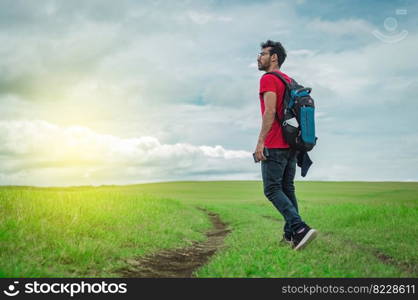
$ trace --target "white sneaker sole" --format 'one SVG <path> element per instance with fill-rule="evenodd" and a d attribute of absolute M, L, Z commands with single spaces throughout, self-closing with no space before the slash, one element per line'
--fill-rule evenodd
<path fill-rule="evenodd" d="M 314 229 L 310 229 L 310 230 L 301 241 L 294 249 L 296 251 L 303 249 L 303 248 L 317 236 L 317 231 Z"/>

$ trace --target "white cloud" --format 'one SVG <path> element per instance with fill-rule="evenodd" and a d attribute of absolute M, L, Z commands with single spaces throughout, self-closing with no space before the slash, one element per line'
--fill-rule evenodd
<path fill-rule="evenodd" d="M 319 98 L 324 98 L 331 103 L 340 105 L 342 101 L 351 106 L 361 106 L 373 104 L 382 104 L 382 102 L 393 101 L 404 102 L 402 95 L 411 84 L 418 81 L 411 71 L 418 71 L 418 66 L 411 64 L 411 59 L 414 55 L 414 49 L 418 44 L 418 35 L 411 34 L 404 40 L 395 45 L 384 43 L 371 37 L 371 42 L 365 47 L 338 52 L 314 52 L 306 49 L 302 49 L 289 52 L 289 57 L 284 66 L 287 71 L 300 81 L 314 87 L 314 93 L 322 88 L 323 93 L 319 93 Z M 396 94 L 398 90 L 398 95 L 393 98 L 389 97 Z"/>
<path fill-rule="evenodd" d="M 333 35 L 341 36 L 342 35 L 352 35 L 367 34 L 371 34 L 374 29 L 375 31 L 375 27 L 371 24 L 363 19 L 343 19 L 336 21 L 329 21 L 323 20 L 319 17 L 311 21 L 307 25 L 311 30 L 315 30 L 319 32 L 327 33 Z"/>
<path fill-rule="evenodd" d="M 217 174 L 230 176 L 236 173 L 251 172 L 253 166 L 251 162 L 251 154 L 246 151 L 240 151 L 228 150 L 219 145 L 215 146 L 196 146 L 184 143 L 170 144 L 162 144 L 155 137 L 144 137 L 125 139 L 110 135 L 97 133 L 88 128 L 74 126 L 63 128 L 41 120 L 34 121 L 0 121 L 0 142 L 3 146 L 1 152 L 1 164 L 3 183 L 8 183 L 19 178 L 19 184 L 45 184 L 50 185 L 85 184 L 85 182 L 103 183 L 103 179 L 117 181 L 134 179 L 138 181 L 173 178 L 173 173 L 178 177 L 187 177 L 188 173 L 204 173 L 210 169 L 212 176 Z M 49 177 L 47 183 L 43 181 L 52 169 L 56 170 L 60 175 Z M 72 183 L 64 182 L 70 178 Z"/>
<path fill-rule="evenodd" d="M 195 23 L 201 25 L 202 25 L 206 24 L 212 21 L 219 22 L 223 22 L 227 23 L 232 21 L 232 17 L 221 16 L 217 16 L 213 14 L 204 13 L 196 11 L 188 11 L 187 14 L 190 19 Z"/>

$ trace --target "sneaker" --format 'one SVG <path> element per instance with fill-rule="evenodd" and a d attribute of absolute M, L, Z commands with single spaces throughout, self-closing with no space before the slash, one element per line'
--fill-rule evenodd
<path fill-rule="evenodd" d="M 305 247 L 308 243 L 314 239 L 316 238 L 317 232 L 316 230 L 309 227 L 310 226 L 305 226 L 300 232 L 294 234 L 292 239 L 293 241 L 293 246 L 295 251 L 300 250 Z"/>
<path fill-rule="evenodd" d="M 292 237 L 287 235 L 287 234 L 284 233 L 281 241 L 280 242 L 280 243 L 285 244 L 290 244 L 288 245 L 293 246 Z"/>

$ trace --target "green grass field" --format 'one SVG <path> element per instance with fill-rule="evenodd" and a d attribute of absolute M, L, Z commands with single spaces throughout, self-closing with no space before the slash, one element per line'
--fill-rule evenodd
<path fill-rule="evenodd" d="M 278 243 L 282 233 L 283 219 L 263 194 L 261 181 L 223 181 L 218 182 L 176 182 L 120 186 L 60 188 L 0 187 L 0 277 L 118 277 L 117 270 L 124 267 L 128 259 L 168 249 L 190 245 L 193 241 L 205 239 L 205 231 L 212 227 L 209 218 L 199 207 L 217 213 L 231 230 L 225 241 L 225 247 L 218 251 L 208 264 L 196 271 L 197 277 L 418 277 L 418 183 L 382 182 L 296 182 L 300 213 L 305 221 L 320 232 L 318 238 L 302 251 L 298 252 Z"/>

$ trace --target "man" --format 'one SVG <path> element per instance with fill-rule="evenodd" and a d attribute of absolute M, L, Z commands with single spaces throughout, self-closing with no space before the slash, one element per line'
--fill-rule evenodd
<path fill-rule="evenodd" d="M 317 231 L 311 228 L 303 221 L 298 212 L 298 207 L 295 195 L 294 179 L 296 171 L 296 160 L 297 152 L 290 148 L 286 142 L 282 134 L 282 130 L 276 114 L 281 118 L 284 116 L 282 111 L 285 86 L 283 82 L 275 76 L 271 74 L 266 74 L 260 78 L 260 88 L 259 92 L 260 98 L 262 117 L 262 127 L 259 136 L 255 152 L 255 159 L 261 162 L 262 176 L 265 196 L 269 199 L 284 218 L 285 222 L 283 240 L 292 245 L 295 250 L 300 250 L 316 237 Z M 262 50 L 257 59 L 258 63 L 258 70 L 268 72 L 279 72 L 289 83 L 291 78 L 279 70 L 286 57 L 286 52 L 281 43 L 269 40 L 261 45 Z"/>

